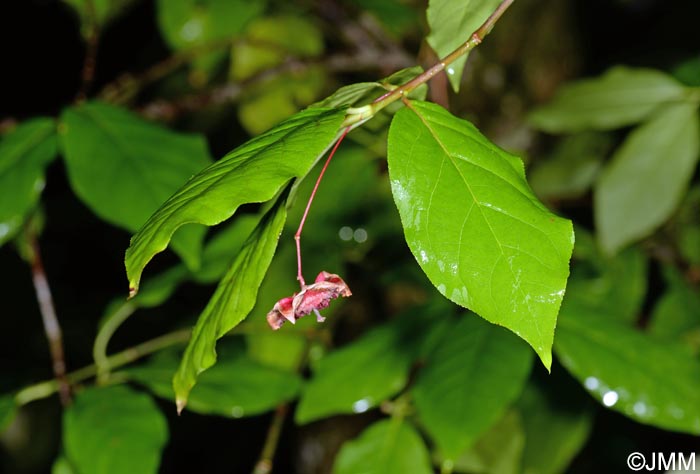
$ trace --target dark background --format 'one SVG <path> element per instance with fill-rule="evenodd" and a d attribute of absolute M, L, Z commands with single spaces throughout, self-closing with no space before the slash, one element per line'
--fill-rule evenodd
<path fill-rule="evenodd" d="M 127 290 L 122 260 L 130 235 L 99 220 L 71 193 L 62 163 L 57 159 L 49 168 L 43 199 L 47 225 L 41 239 L 43 257 L 63 329 L 69 370 L 89 364 L 97 322 L 108 301 Z M 579 0 L 567 2 L 566 17 L 559 20 L 572 45 L 570 68 L 565 74 L 544 68 L 534 73 L 541 76 L 554 75 L 553 85 L 570 75 L 595 75 L 614 64 L 642 65 L 668 70 L 681 61 L 700 54 L 700 3 L 696 0 Z M 62 2 L 46 0 L 3 0 L 0 4 L 0 121 L 20 120 L 39 115 L 57 115 L 77 94 L 85 49 L 76 13 Z M 177 418 L 172 405 L 159 401 L 169 420 L 171 437 L 162 459 L 161 472 L 249 472 L 259 454 L 269 421 L 268 415 L 234 421 L 191 414 Z M 0 392 L 51 377 L 50 359 L 33 290 L 30 271 L 10 244 L 0 248 Z M 125 72 L 140 71 L 171 54 L 157 31 L 154 1 L 139 1 L 101 33 L 93 92 Z M 624 458 L 634 448 L 639 451 L 687 451 L 698 448 L 696 439 L 640 425 L 610 411 L 599 412 L 592 437 L 572 467 L 571 472 L 597 472 L 595 466 L 610 465 L 610 472 L 624 469 Z M 31 437 L 10 457 L 0 444 L 0 471 L 23 473 L 47 472 L 60 447 L 60 407 L 55 397 L 26 406 L 22 415 Z M 124 347 L 157 335 L 193 319 L 212 290 L 188 284 L 169 303 L 157 309 L 145 311 L 116 335 L 111 348 Z M 287 423 L 278 452 L 277 472 L 292 472 L 300 444 L 354 435 L 373 414 L 362 417 L 337 417 L 300 430 Z M 230 126 L 202 126 L 190 121 L 171 124 L 207 133 L 213 155 L 218 157 L 245 139 L 245 133 Z M 514 60 L 508 80 L 519 90 L 527 90 L 525 74 L 519 75 L 517 65 L 530 61 L 528 57 Z M 562 1 L 518 0 L 531 11 L 543 11 Z M 488 103 L 476 103 L 478 121 L 490 122 Z M 421 32 L 404 45 L 409 52 L 416 55 Z M 494 30 L 494 41 L 508 42 L 509 30 Z M 154 88 L 138 98 L 145 103 L 159 92 Z M 526 37 L 539 34 L 525 24 L 520 25 Z M 562 41 L 558 36 L 543 39 L 545 45 Z M 563 369 L 555 365 L 552 372 L 566 378 Z M 419 18 L 425 6 L 415 6 Z M 540 100 L 532 92 L 526 101 Z M 327 38 L 330 48 L 336 46 L 332 38 Z M 461 95 L 471 95 L 468 86 Z M 354 11 L 350 1 L 344 8 Z M 167 257 L 156 264 L 168 264 Z"/>

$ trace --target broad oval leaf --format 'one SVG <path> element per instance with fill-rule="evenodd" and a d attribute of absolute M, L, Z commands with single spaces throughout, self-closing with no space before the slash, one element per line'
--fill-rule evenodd
<path fill-rule="evenodd" d="M 159 205 L 181 186 L 194 174 L 211 162 L 206 142 L 201 136 L 180 134 L 148 122 L 126 110 L 102 103 L 94 102 L 66 109 L 61 116 L 60 138 L 71 186 L 77 195 L 102 219 L 130 231 L 138 230 Z M 177 234 L 173 247 L 190 267 L 198 267 L 201 243 L 205 230 L 195 225 Z"/>
<path fill-rule="evenodd" d="M 454 117 L 438 105 L 414 101 L 412 107 L 400 110 L 393 120 L 389 134 L 388 159 L 393 196 L 399 211 L 407 243 L 424 272 L 439 291 L 454 302 L 470 309 L 490 322 L 505 326 L 527 341 L 535 350 L 548 369 L 551 363 L 551 348 L 556 318 L 566 286 L 574 236 L 571 222 L 553 215 L 534 196 L 526 181 L 522 161 L 491 143 L 472 124 Z"/>
<path fill-rule="evenodd" d="M 333 474 L 407 474 L 429 474 L 433 472 L 430 462 L 429 454 L 424 442 L 414 428 L 402 418 L 377 421 L 370 426 L 357 438 L 344 444 L 339 453 L 334 464 Z"/>
<path fill-rule="evenodd" d="M 683 99 L 685 92 L 684 87 L 673 78 L 659 71 L 648 69 L 638 69 L 619 66 L 611 69 L 602 76 L 570 83 L 560 89 L 552 102 L 535 110 L 530 117 L 530 122 L 537 128 L 551 133 L 574 132 L 590 129 L 599 130 L 609 130 L 637 123 L 645 119 L 661 105 Z"/>
<path fill-rule="evenodd" d="M 104 388 L 90 388 L 79 393 L 64 415 L 63 438 L 65 453 L 71 464 L 81 473 L 108 474 L 156 474 L 159 468 L 161 451 L 168 440 L 167 422 L 149 395 L 129 389 L 125 386 L 112 386 Z"/>
<path fill-rule="evenodd" d="M 48 163 L 55 158 L 56 154 L 55 122 L 49 118 L 37 118 L 21 124 L 1 139 L 0 144 L 0 220 L 0 244 L 13 237 L 16 230 L 21 226 L 26 215 L 38 201 L 44 186 L 44 170 Z"/>
<path fill-rule="evenodd" d="M 344 116 L 344 110 L 316 108 L 299 112 L 269 131 L 247 142 L 195 176 L 164 203 L 131 240 L 131 244 L 126 253 L 126 268 L 132 293 L 137 292 L 142 272 L 145 266 L 155 254 L 165 249 L 174 231 L 184 224 L 194 222 L 211 226 L 228 219 L 241 204 L 266 201 L 272 198 L 284 184 L 292 178 L 304 175 L 335 139 Z"/>
<path fill-rule="evenodd" d="M 508 406 L 517 398 L 526 382 L 532 366 L 532 354 L 522 342 L 503 329 L 487 323 L 469 313 L 459 318 L 452 329 L 444 334 L 433 353 L 428 356 L 425 367 L 419 372 L 415 385 L 412 390 L 419 418 L 436 443 L 445 458 L 454 460 L 486 430 L 502 416 Z"/>
<path fill-rule="evenodd" d="M 245 353 L 234 357 L 225 357 L 209 370 L 201 374 L 188 399 L 188 409 L 196 413 L 236 418 L 255 415 L 271 410 L 280 404 L 296 397 L 301 386 L 301 378 L 295 373 L 266 366 L 251 360 Z M 160 361 L 127 370 L 127 374 L 133 379 L 144 385 L 157 395 L 168 400 L 173 401 L 172 375 L 177 368 L 177 360 L 168 360 L 164 363 Z"/>
<path fill-rule="evenodd" d="M 502 0 L 463 0 L 458 2 L 451 0 L 430 0 L 427 12 L 427 18 L 431 31 L 427 41 L 437 54 L 441 58 L 447 55 L 469 39 L 474 32 L 500 4 Z M 445 71 L 455 92 L 459 91 L 463 71 L 468 55 L 463 55 L 452 63 Z"/>
<path fill-rule="evenodd" d="M 286 217 L 285 199 L 281 199 L 261 220 L 246 241 L 199 318 L 174 378 L 173 383 L 178 411 L 182 410 L 186 404 L 190 391 L 195 384 L 199 374 L 216 363 L 216 341 L 243 320 L 254 307 L 258 290 L 273 257 Z"/>
<path fill-rule="evenodd" d="M 321 360 L 311 379 L 305 387 L 295 415 L 296 422 L 302 424 L 335 414 L 348 413 L 361 413 L 375 407 L 402 389 L 406 384 L 413 359 L 400 334 L 398 324 L 393 324 L 376 329 L 349 345 L 334 351 Z"/>
<path fill-rule="evenodd" d="M 612 315 L 601 314 L 567 303 L 563 308 L 555 344 L 555 353 L 566 369 L 575 376 L 590 393 L 605 406 L 640 422 L 671 430 L 700 434 L 700 361 L 674 342 L 661 342 L 621 323 Z"/>
<path fill-rule="evenodd" d="M 669 107 L 649 121 L 632 132 L 617 151 L 603 171 L 594 188 L 594 212 L 599 241 L 603 249 L 611 255 L 626 245 L 648 235 L 666 220 L 681 202 L 700 155 L 700 126 L 696 104 L 677 104 Z"/>

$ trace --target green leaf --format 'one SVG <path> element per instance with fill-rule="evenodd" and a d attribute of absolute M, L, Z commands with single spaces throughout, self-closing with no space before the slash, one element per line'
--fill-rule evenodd
<path fill-rule="evenodd" d="M 518 396 L 527 380 L 532 364 L 531 352 L 514 336 L 501 328 L 487 323 L 473 315 L 469 314 L 459 318 L 452 329 L 445 333 L 419 373 L 412 391 L 419 418 L 436 443 L 444 457 L 454 460 L 484 432 L 502 416 L 506 409 Z"/>
<path fill-rule="evenodd" d="M 695 56 L 681 62 L 673 68 L 672 73 L 676 79 L 689 86 L 696 87 L 700 87 L 700 56 Z"/>
<path fill-rule="evenodd" d="M 56 459 L 52 466 L 51 474 L 76 474 L 75 470 L 67 459 L 62 455 Z"/>
<path fill-rule="evenodd" d="M 253 135 L 261 133 L 269 129 L 280 121 L 289 117 L 305 106 L 317 99 L 324 87 L 326 80 L 326 72 L 321 66 L 312 66 L 301 71 L 295 71 L 282 73 L 270 80 L 258 82 L 245 89 L 238 110 L 238 116 L 241 123 L 247 131 Z"/>
<path fill-rule="evenodd" d="M 61 116 L 61 142 L 71 186 L 78 196 L 102 219 L 130 231 L 138 230 L 153 211 L 192 175 L 211 162 L 204 137 L 176 133 L 146 121 L 123 109 L 96 102 L 66 109 Z M 205 230 L 197 226 L 191 226 L 179 233 L 174 242 L 174 248 L 191 268 L 199 265 L 201 243 Z"/>
<path fill-rule="evenodd" d="M 612 142 L 611 137 L 607 134 L 595 132 L 586 132 L 563 138 L 552 154 L 543 161 L 538 161 L 529 173 L 529 181 L 535 194 L 542 199 L 567 199 L 580 197 L 590 188 L 597 176 L 604 158 L 611 146 Z"/>
<path fill-rule="evenodd" d="M 346 413 L 361 413 L 377 406 L 397 393 L 406 385 L 413 358 L 411 352 L 414 335 L 406 334 L 412 328 L 399 324 L 406 318 L 402 318 L 396 322 L 371 331 L 356 341 L 333 352 L 321 359 L 311 379 L 305 387 L 294 418 L 298 424 L 304 424 L 330 415 Z"/>
<path fill-rule="evenodd" d="M 130 6 L 136 0 L 65 0 L 63 1 L 72 6 L 79 13 L 83 27 L 83 35 L 87 37 L 90 33 L 91 13 L 87 10 L 94 7 L 94 13 L 97 24 L 103 26 L 112 20 L 116 18 Z"/>
<path fill-rule="evenodd" d="M 450 0 L 430 0 L 427 12 L 427 18 L 431 31 L 426 40 L 440 58 L 443 58 L 469 39 L 472 35 L 498 6 L 502 2 L 498 0 L 465 0 L 458 2 Z M 458 92 L 467 55 L 463 55 L 452 63 L 445 71 L 455 92 Z"/>
<path fill-rule="evenodd" d="M 518 405 L 525 433 L 525 446 L 522 465 L 520 471 L 524 474 L 555 474 L 566 472 L 568 466 L 587 441 L 593 426 L 593 412 L 590 401 L 580 399 L 586 396 L 580 389 L 575 393 L 565 390 L 568 386 L 555 385 L 548 381 L 547 390 L 531 383 L 523 393 Z"/>
<path fill-rule="evenodd" d="M 177 406 L 180 412 L 185 405 L 190 391 L 195 384 L 198 376 L 216 362 L 216 342 L 245 318 L 254 306 L 258 290 L 273 257 L 286 217 L 286 210 L 282 198 L 275 207 L 266 214 L 251 234 L 222 280 L 198 320 L 182 360 L 173 380 Z"/>
<path fill-rule="evenodd" d="M 163 204 L 159 209 L 132 238 L 125 262 L 132 293 L 137 291 L 143 269 L 153 256 L 165 248 L 175 230 L 186 223 L 195 222 L 211 226 L 220 223 L 233 215 L 238 206 L 245 203 L 266 201 L 272 198 L 284 184 L 292 178 L 305 175 L 311 167 L 333 142 L 344 117 L 344 111 L 332 109 L 309 109 L 295 115 L 264 134 L 247 142 L 195 176 Z"/>
<path fill-rule="evenodd" d="M 351 84 L 340 88 L 334 93 L 318 103 L 312 105 L 312 107 L 328 107 L 359 106 L 368 104 L 382 94 L 409 81 L 422 73 L 423 69 L 419 66 L 412 66 L 398 71 L 378 82 L 366 82 Z M 421 100 L 425 99 L 427 92 L 427 85 L 421 85 L 409 93 L 408 98 Z"/>
<path fill-rule="evenodd" d="M 8 394 L 0 396 L 0 434 L 9 425 L 15 416 L 17 407 L 13 395 Z"/>
<path fill-rule="evenodd" d="M 245 40 L 235 43 L 232 49 L 231 76 L 237 81 L 245 80 L 262 71 L 281 64 L 287 56 L 291 55 L 301 58 L 318 56 L 323 52 L 324 46 L 322 33 L 316 25 L 310 20 L 300 16 L 282 15 L 271 17 L 265 17 L 253 21 L 246 30 Z"/>
<path fill-rule="evenodd" d="M 594 212 L 599 241 L 604 251 L 611 255 L 626 245 L 650 234 L 669 217 L 681 201 L 693 174 L 700 152 L 700 127 L 696 104 L 678 104 L 669 107 L 631 133 L 601 174 L 594 188 Z"/>
<path fill-rule="evenodd" d="M 113 387 L 87 389 L 79 393 L 72 404 L 64 414 L 63 441 L 66 456 L 79 473 L 102 474 L 121 474 L 125 473 L 142 474 L 154 474 L 158 472 L 161 452 L 168 439 L 167 422 L 153 401 L 148 395 L 134 391 L 124 386 L 111 386 Z"/>
<path fill-rule="evenodd" d="M 472 125 L 451 115 L 439 106 L 423 102 L 414 102 L 411 108 L 404 108 L 396 114 L 389 133 L 388 160 L 393 196 L 399 211 L 407 242 L 418 263 L 436 288 L 452 301 L 470 309 L 489 321 L 506 327 L 527 341 L 535 350 L 548 369 L 551 363 L 551 347 L 557 314 L 565 289 L 574 237 L 571 222 L 553 215 L 535 197 L 526 182 L 522 162 L 491 143 Z"/>
<path fill-rule="evenodd" d="M 563 307 L 555 343 L 555 351 L 558 358 L 568 371 L 574 375 L 592 395 L 604 405 L 642 423 L 670 430 L 700 434 L 700 362 L 676 343 L 660 342 L 617 321 L 614 316 L 592 312 L 567 302 Z"/>
<path fill-rule="evenodd" d="M 428 451 L 422 439 L 411 425 L 401 419 L 389 419 L 376 422 L 371 425 L 357 438 L 344 444 L 337 456 L 333 469 L 333 474 L 429 474 L 433 472 L 430 462 Z"/>
<path fill-rule="evenodd" d="M 219 279 L 225 274 L 233 260 L 249 235 L 253 231 L 259 220 L 259 216 L 252 214 L 247 214 L 238 217 L 215 234 L 205 245 L 202 254 L 202 263 L 199 269 L 193 272 L 193 278 L 199 283 L 212 283 Z"/>
<path fill-rule="evenodd" d="M 640 248 L 631 247 L 612 257 L 604 255 L 591 234 L 582 228 L 576 227 L 577 240 L 574 250 L 574 260 L 567 288 L 566 300 L 570 302 L 575 301 L 577 305 L 588 308 L 590 311 L 608 314 L 632 324 L 638 319 L 647 293 L 648 275 L 648 258 Z"/>
<path fill-rule="evenodd" d="M 686 93 L 684 87 L 673 78 L 657 70 L 633 68 L 618 66 L 607 71 L 604 75 L 567 84 L 560 89 L 552 102 L 535 110 L 530 116 L 530 123 L 537 128 L 552 133 L 575 132 L 589 129 L 600 130 L 609 130 L 634 124 L 643 121 L 662 105 L 682 100 Z"/>
<path fill-rule="evenodd" d="M 694 185 L 688 192 L 673 221 L 675 234 L 676 234 L 678 249 L 684 258 L 692 265 L 700 266 L 700 185 Z"/>
<path fill-rule="evenodd" d="M 680 272 L 673 267 L 667 266 L 663 268 L 667 289 L 654 308 L 647 328 L 649 333 L 664 340 L 673 341 L 683 340 L 694 331 L 700 328 L 700 293 L 689 284 Z"/>
<path fill-rule="evenodd" d="M 461 472 L 492 474 L 517 474 L 521 472 L 520 467 L 525 441 L 525 435 L 522 425 L 521 418 L 515 410 L 508 410 L 502 418 L 480 437 L 470 449 L 464 453 L 454 462 L 450 461 L 444 462 L 443 466 L 454 464 L 454 471 Z"/>
<path fill-rule="evenodd" d="M 261 0 L 158 0 L 157 17 L 159 28 L 167 43 L 174 49 L 180 49 L 203 43 L 232 37 L 242 32 L 247 23 L 261 13 L 266 3 Z"/>
<path fill-rule="evenodd" d="M 200 375 L 188 398 L 188 409 L 196 413 L 237 418 L 260 414 L 296 397 L 301 386 L 301 379 L 297 374 L 266 366 L 251 360 L 244 352 L 231 357 L 222 356 L 216 365 Z M 144 385 L 159 396 L 172 401 L 174 395 L 172 383 L 172 376 L 177 369 L 178 361 L 174 357 L 166 360 L 150 363 L 145 366 L 130 369 L 126 372 L 133 379 Z"/>
<path fill-rule="evenodd" d="M 0 199 L 0 245 L 11 238 L 22 224 L 27 214 L 37 203 L 44 186 L 44 169 L 56 155 L 55 122 L 49 118 L 36 118 L 21 124 L 1 139 L 0 144 L 0 188 L 2 192 Z"/>

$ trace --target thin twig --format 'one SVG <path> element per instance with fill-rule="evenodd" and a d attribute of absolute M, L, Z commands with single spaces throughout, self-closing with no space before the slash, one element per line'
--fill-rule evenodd
<path fill-rule="evenodd" d="M 188 342 L 192 332 L 187 329 L 168 333 L 117 353 L 108 358 L 108 363 L 111 368 L 117 368 L 126 365 L 154 352 L 164 349 L 175 344 Z M 27 386 L 18 392 L 14 397 L 16 404 L 20 406 L 35 400 L 47 397 L 56 392 L 59 388 L 58 382 L 54 379 Z M 96 363 L 66 374 L 66 378 L 72 385 L 81 382 L 97 375 L 98 369 Z"/>
<path fill-rule="evenodd" d="M 511 6 L 514 0 L 504 0 L 479 28 L 472 33 L 467 41 L 423 73 L 399 87 L 379 97 L 370 105 L 358 108 L 350 108 L 342 126 L 350 126 L 365 120 L 395 101 L 407 95 L 419 86 L 425 83 L 442 71 L 456 60 L 478 46 L 490 32 L 506 10 Z"/>
<path fill-rule="evenodd" d="M 86 51 L 82 71 L 80 88 L 76 98 L 77 103 L 83 101 L 87 98 L 94 79 L 98 46 L 98 40 L 99 32 L 96 8 L 94 0 L 85 0 L 83 4 L 84 8 L 87 31 L 86 40 Z"/>
<path fill-rule="evenodd" d="M 312 203 L 316 194 L 318 188 L 328 166 L 340 144 L 350 130 L 350 127 L 347 127 L 336 142 L 329 155 L 319 175 L 309 198 L 301 220 L 298 228 L 294 236 L 296 244 L 297 258 L 297 263 L 298 269 L 297 278 L 300 283 L 301 288 L 304 289 L 305 283 L 303 276 L 302 269 L 301 247 L 300 246 L 301 234 Z"/>
<path fill-rule="evenodd" d="M 237 39 L 233 37 L 203 43 L 177 52 L 150 67 L 144 72 L 135 74 L 131 73 L 124 74 L 105 86 L 99 94 L 101 99 L 115 103 L 124 103 L 145 87 L 161 79 L 177 69 L 201 56 L 223 49 L 230 48 Z"/>
<path fill-rule="evenodd" d="M 27 236 L 30 247 L 29 256 L 33 282 L 46 336 L 51 354 L 53 371 L 57 382 L 61 402 L 63 406 L 68 406 L 71 402 L 70 386 L 66 374 L 66 366 L 65 362 L 61 328 L 56 315 L 51 291 L 41 259 L 40 248 L 37 237 L 33 232 L 29 231 Z"/>
<path fill-rule="evenodd" d="M 116 331 L 134 312 L 138 308 L 132 303 L 127 301 L 109 315 L 99 330 L 94 342 L 93 349 L 93 356 L 97 369 L 98 383 L 104 383 L 108 379 L 111 368 L 107 351 L 108 344 L 111 338 Z"/>
<path fill-rule="evenodd" d="M 271 421 L 261 455 L 253 470 L 253 474 L 268 474 L 272 472 L 273 463 L 274 457 L 282 430 L 286 416 L 288 412 L 289 408 L 288 404 L 282 404 L 277 407 Z"/>

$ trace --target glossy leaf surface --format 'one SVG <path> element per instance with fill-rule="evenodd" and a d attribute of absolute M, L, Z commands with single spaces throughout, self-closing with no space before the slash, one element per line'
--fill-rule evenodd
<path fill-rule="evenodd" d="M 659 71 L 648 69 L 638 69 L 619 66 L 611 69 L 600 77 L 583 80 L 565 85 L 560 89 L 552 102 L 534 111 L 530 117 L 531 123 L 538 128 L 551 133 L 574 132 L 588 129 L 601 130 L 608 130 L 635 124 L 647 118 L 660 106 L 680 100 L 684 97 L 685 88 L 673 78 Z"/>
<path fill-rule="evenodd" d="M 415 258 L 435 287 L 450 300 L 470 309 L 489 321 L 506 327 L 527 341 L 535 350 L 548 369 L 551 363 L 551 348 L 556 318 L 565 289 L 574 237 L 571 222 L 553 215 L 537 200 L 526 182 L 522 162 L 491 143 L 471 124 L 455 117 L 437 105 L 414 101 L 412 108 L 401 109 L 393 120 L 389 135 L 388 161 L 392 190 L 399 211 L 407 242 Z"/>
<path fill-rule="evenodd" d="M 407 473 L 418 474 L 429 474 L 433 472 L 431 465 L 427 448 L 417 432 L 410 424 L 400 419 L 394 420 L 381 420 L 369 426 L 359 437 L 344 444 L 337 456 L 333 470 L 333 474 L 403 474 Z"/>
<path fill-rule="evenodd" d="M 0 140 L 0 199 L 0 245 L 13 236 L 16 231 L 22 224 L 26 215 L 36 204 L 44 187 L 44 170 L 48 163 L 56 157 L 55 122 L 48 118 L 36 118 L 19 125 Z"/>
<path fill-rule="evenodd" d="M 146 121 L 126 110 L 102 103 L 94 102 L 66 109 L 61 117 L 61 143 L 71 185 L 75 193 L 102 219 L 130 231 L 137 231 L 152 213 L 196 172 L 211 162 L 206 142 L 201 136 L 179 134 Z M 205 230 L 198 227 L 189 227 L 177 235 L 173 247 L 190 267 L 195 267 L 199 264 L 201 243 Z"/>
<path fill-rule="evenodd" d="M 161 451 L 168 439 L 168 430 L 166 421 L 154 402 L 148 395 L 137 392 L 124 386 L 111 386 L 113 387 L 87 389 L 76 396 L 74 402 L 64 415 L 63 440 L 66 455 L 78 472 L 100 474 L 122 474 L 127 472 L 135 474 L 156 474 L 159 468 Z"/>
<path fill-rule="evenodd" d="M 599 240 L 602 248 L 611 254 L 628 244 L 648 235 L 665 221 L 681 202 L 700 155 L 700 125 L 696 104 L 678 104 L 669 107 L 632 132 L 603 171 L 594 188 L 594 211 Z"/>
<path fill-rule="evenodd" d="M 640 422 L 671 430 L 700 434 L 700 362 L 676 343 L 660 342 L 617 321 L 611 315 L 599 314 L 567 304 L 563 308 L 555 344 L 556 357 L 582 384 L 603 405 Z"/>
<path fill-rule="evenodd" d="M 304 175 L 331 144 L 344 117 L 343 110 L 319 109 L 309 109 L 295 115 L 266 133 L 247 142 L 195 176 L 166 201 L 133 238 L 126 254 L 126 267 L 131 289 L 137 291 L 143 268 L 155 254 L 165 249 L 173 233 L 182 225 L 192 222 L 208 225 L 215 225 L 232 216 L 240 204 L 266 201 L 272 198 L 284 184 L 292 178 Z"/>
<path fill-rule="evenodd" d="M 460 317 L 451 329 L 445 333 L 433 352 L 427 357 L 426 364 L 419 372 L 412 391 L 420 420 L 435 441 L 442 455 L 448 459 L 455 459 L 486 430 L 502 416 L 509 404 L 517 398 L 529 375 L 532 363 L 532 354 L 522 342 L 502 328 L 489 324 L 472 314 L 468 314 Z"/>
<path fill-rule="evenodd" d="M 254 307 L 258 290 L 273 257 L 286 217 L 286 210 L 282 199 L 263 218 L 251 234 L 218 286 L 214 294 L 198 320 L 182 360 L 173 380 L 173 385 L 179 412 L 185 406 L 190 391 L 196 382 L 198 375 L 216 363 L 216 341 L 243 320 Z"/>

